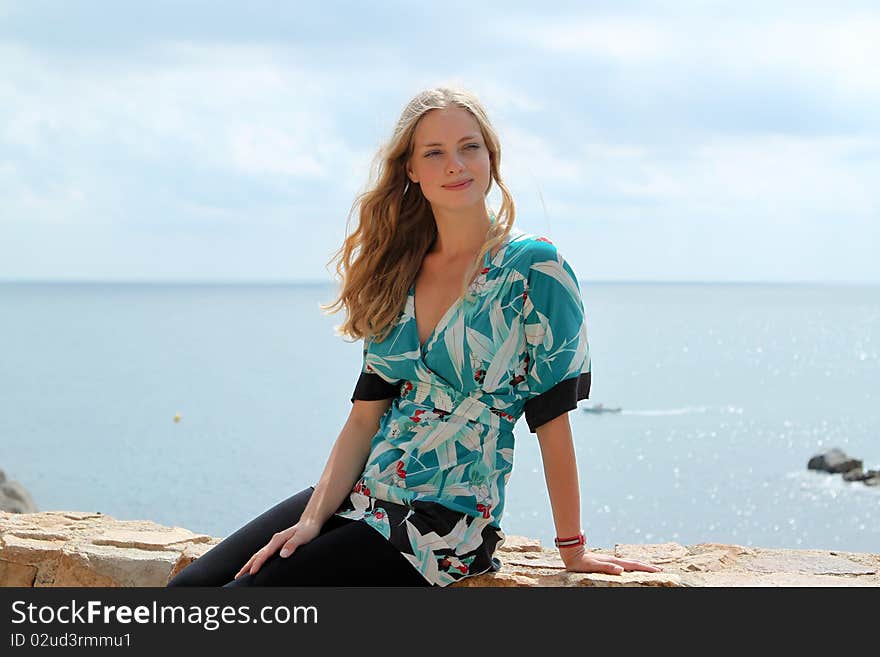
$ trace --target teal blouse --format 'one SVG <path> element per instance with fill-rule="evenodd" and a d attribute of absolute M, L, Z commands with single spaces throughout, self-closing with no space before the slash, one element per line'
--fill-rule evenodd
<path fill-rule="evenodd" d="M 415 288 L 412 284 L 397 322 L 384 341 L 365 340 L 361 373 L 350 401 L 394 398 L 372 440 L 365 470 L 340 516 L 366 520 L 390 540 L 389 513 L 381 512 L 379 520 L 366 510 L 384 502 L 410 511 L 438 505 L 463 517 L 469 531 L 446 537 L 442 554 L 433 549 L 425 531 L 407 531 L 406 554 L 430 582 L 442 586 L 461 577 L 441 575 L 437 562 L 449 569 L 464 546 L 472 550 L 487 528 L 494 528 L 503 543 L 500 525 L 504 507 L 505 488 L 513 466 L 514 425 L 523 414 L 532 434 L 544 423 L 577 407 L 577 402 L 590 396 L 591 363 L 583 301 L 575 273 L 551 241 L 514 229 L 493 259 L 488 252 L 480 272 L 465 294 L 449 308 L 421 347 L 415 320 Z M 458 564 L 456 575 L 477 575 Z"/>

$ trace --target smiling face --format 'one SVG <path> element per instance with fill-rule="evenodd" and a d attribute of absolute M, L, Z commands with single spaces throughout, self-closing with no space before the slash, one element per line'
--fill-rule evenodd
<path fill-rule="evenodd" d="M 457 107 L 430 110 L 421 119 L 415 130 L 413 152 L 408 164 L 407 173 L 412 181 L 418 183 L 424 196 L 434 208 L 459 209 L 478 204 L 482 206 L 490 183 L 490 156 L 477 121 L 467 110 Z M 459 189 L 451 188 L 450 184 L 470 179 L 471 183 Z"/>

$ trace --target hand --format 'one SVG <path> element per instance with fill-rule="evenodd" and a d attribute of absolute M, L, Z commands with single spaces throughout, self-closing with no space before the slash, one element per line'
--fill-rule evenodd
<path fill-rule="evenodd" d="M 627 560 L 612 556 L 599 553 L 588 553 L 583 547 L 577 548 L 563 548 L 559 550 L 567 570 L 572 572 L 603 573 L 618 575 L 625 571 L 635 571 L 658 572 L 664 570 L 657 566 L 633 560 Z"/>
<path fill-rule="evenodd" d="M 268 543 L 251 557 L 233 578 L 237 579 L 245 574 L 256 574 L 268 558 L 281 548 L 281 557 L 285 558 L 291 555 L 297 547 L 310 541 L 319 535 L 321 526 L 307 521 L 300 521 L 294 525 L 273 535 Z"/>

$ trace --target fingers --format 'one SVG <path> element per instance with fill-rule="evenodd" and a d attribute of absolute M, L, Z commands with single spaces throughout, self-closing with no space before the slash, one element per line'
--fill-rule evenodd
<path fill-rule="evenodd" d="M 602 562 L 602 572 L 610 574 L 621 574 L 625 569 L 621 566 L 613 563 L 607 562 Z"/>
<path fill-rule="evenodd" d="M 263 548 L 258 554 L 257 557 L 248 572 L 251 575 L 255 575 L 260 569 L 265 562 L 268 557 L 267 557 L 263 551 L 267 548 Z"/>
<path fill-rule="evenodd" d="M 299 538 L 299 524 L 292 527 L 281 535 L 281 539 L 280 541 L 283 545 L 280 552 L 280 557 L 287 558 L 292 554 L 300 544 Z"/>
<path fill-rule="evenodd" d="M 292 535 L 295 535 L 295 527 L 292 527 L 282 532 L 275 533 L 268 543 L 251 557 L 235 576 L 234 580 L 245 574 L 255 575 L 261 568 L 271 555 L 275 553 L 279 546 L 285 545 L 281 552 L 281 557 L 286 557 L 294 551 L 297 545 L 288 540 Z"/>
<path fill-rule="evenodd" d="M 254 575 L 259 571 L 263 564 L 271 553 L 267 553 L 266 551 L 269 546 L 267 545 L 252 556 L 248 561 L 236 575 L 235 580 L 246 574 Z"/>
<path fill-rule="evenodd" d="M 571 559 L 566 562 L 566 568 L 575 572 L 587 572 L 620 575 L 626 571 L 635 571 L 658 572 L 664 570 L 660 567 L 633 560 L 627 560 L 608 555 L 594 553 L 593 555 L 582 555 L 577 559 Z"/>
<path fill-rule="evenodd" d="M 625 571 L 635 571 L 658 572 L 664 570 L 660 567 L 633 560 L 627 560 L 609 556 L 600 556 L 595 559 L 611 568 L 605 568 L 603 572 L 607 572 L 613 574 L 619 574 Z"/>
<path fill-rule="evenodd" d="M 234 579 L 238 579 L 240 577 L 249 570 L 254 561 L 256 557 L 256 554 L 250 558 L 234 577 Z"/>
<path fill-rule="evenodd" d="M 642 562 L 629 560 L 618 560 L 615 562 L 622 566 L 627 570 L 633 571 L 632 570 L 652 572 L 662 571 L 662 568 L 651 564 L 647 564 Z"/>

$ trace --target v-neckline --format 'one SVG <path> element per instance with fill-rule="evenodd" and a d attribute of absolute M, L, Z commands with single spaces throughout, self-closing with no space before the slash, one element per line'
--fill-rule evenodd
<path fill-rule="evenodd" d="M 482 266 L 476 273 L 474 277 L 469 284 L 464 295 L 460 295 L 447 309 L 443 314 L 433 329 L 428 335 L 424 343 L 422 343 L 420 338 L 417 317 L 415 293 L 415 281 L 411 284 L 409 293 L 412 297 L 413 323 L 416 337 L 416 341 L 419 346 L 419 351 L 424 357 L 425 348 L 429 345 L 436 334 L 442 330 L 460 304 L 468 294 L 475 281 L 478 279 L 482 270 L 488 268 L 491 270 L 493 260 L 491 250 L 485 253 Z M 503 244 L 495 254 L 496 258 L 498 253 L 503 248 Z"/>

